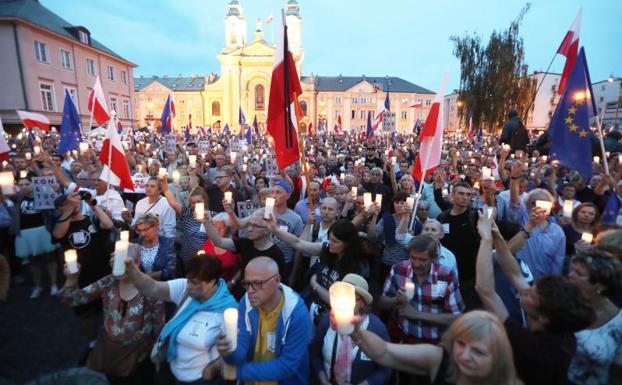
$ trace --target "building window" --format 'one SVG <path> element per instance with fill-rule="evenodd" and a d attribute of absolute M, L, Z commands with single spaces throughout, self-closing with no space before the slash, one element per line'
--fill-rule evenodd
<path fill-rule="evenodd" d="M 128 76 L 127 71 L 121 71 L 122 79 L 123 84 L 127 85 L 128 83 Z"/>
<path fill-rule="evenodd" d="M 117 98 L 115 97 L 111 97 L 110 100 L 110 107 L 111 111 L 115 111 L 115 112 L 119 111 L 118 108 L 117 102 Z"/>
<path fill-rule="evenodd" d="M 64 69 L 72 70 L 73 66 L 71 54 L 69 51 L 63 50 L 61 49 L 60 53 L 61 55 L 61 64 Z"/>
<path fill-rule="evenodd" d="M 123 100 L 123 116 L 125 119 L 129 119 L 131 118 L 130 111 L 130 104 L 129 100 Z"/>
<path fill-rule="evenodd" d="M 355 97 L 353 99 L 353 104 L 358 104 L 358 99 L 359 98 Z"/>
<path fill-rule="evenodd" d="M 78 103 L 77 90 L 74 88 L 68 87 L 64 87 L 64 88 L 69 94 L 79 114 L 79 107 Z"/>
<path fill-rule="evenodd" d="M 221 112 L 220 111 L 220 104 L 218 101 L 214 101 L 212 104 L 211 111 L 212 109 L 212 116 L 220 116 Z"/>
<path fill-rule="evenodd" d="M 402 111 L 401 114 L 401 118 L 402 120 L 406 120 L 408 118 L 407 113 L 407 111 Z"/>
<path fill-rule="evenodd" d="M 40 91 L 42 106 L 43 111 L 55 111 L 54 88 L 52 84 L 44 83 L 40 83 Z"/>
<path fill-rule="evenodd" d="M 88 59 L 87 57 L 86 62 L 86 64 L 87 74 L 91 76 L 96 76 L 96 72 L 95 61 L 92 59 Z"/>
<path fill-rule="evenodd" d="M 307 116 L 307 102 L 303 100 L 303 101 L 300 102 L 301 107 L 303 114 L 303 116 Z"/>
<path fill-rule="evenodd" d="M 425 106 L 431 106 L 431 101 L 432 100 L 429 99 L 425 100 Z"/>
<path fill-rule="evenodd" d="M 114 67 L 110 66 L 107 66 L 107 74 L 108 80 L 113 81 L 115 81 L 114 72 Z"/>
<path fill-rule="evenodd" d="M 36 59 L 37 61 L 45 63 L 49 63 L 48 56 L 47 45 L 44 43 L 35 40 L 34 45 Z"/>
<path fill-rule="evenodd" d="M 335 104 L 341 104 L 341 98 L 340 96 L 336 96 L 335 99 Z"/>
<path fill-rule="evenodd" d="M 265 89 L 263 85 L 259 84 L 258 83 L 255 87 L 255 110 L 258 111 L 263 111 L 265 108 Z"/>
<path fill-rule="evenodd" d="M 366 111 L 363 110 L 359 111 L 359 117 L 360 119 L 364 119 L 365 117 L 365 112 Z"/>
<path fill-rule="evenodd" d="M 78 31 L 79 38 L 80 42 L 81 42 L 88 45 L 89 43 L 89 37 L 87 33 L 83 31 Z"/>

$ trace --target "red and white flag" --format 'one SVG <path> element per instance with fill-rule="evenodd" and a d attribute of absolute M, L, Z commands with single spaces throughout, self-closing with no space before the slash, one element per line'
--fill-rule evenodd
<path fill-rule="evenodd" d="M 98 126 L 103 126 L 110 118 L 109 110 L 108 109 L 105 96 L 101 84 L 99 76 L 98 76 L 94 85 L 93 89 L 89 92 L 88 105 L 88 110 L 92 115 L 93 119 L 97 122 Z"/>
<path fill-rule="evenodd" d="M 423 106 L 423 102 L 424 101 L 421 100 L 417 101 L 409 107 L 412 108 L 422 108 Z"/>
<path fill-rule="evenodd" d="M 9 160 L 9 156 L 10 148 L 5 138 L 5 134 L 1 118 L 0 119 L 0 161 L 7 161 Z"/>
<path fill-rule="evenodd" d="M 272 23 L 273 19 L 273 15 L 271 14 L 265 19 L 264 20 L 264 24 L 266 24 L 267 25 Z"/>
<path fill-rule="evenodd" d="M 556 53 L 566 56 L 566 60 L 558 88 L 559 95 L 562 95 L 566 86 L 567 80 L 576 62 L 579 48 L 579 37 L 581 18 L 581 9 L 580 9 L 568 32 L 565 36 Z"/>
<path fill-rule="evenodd" d="M 293 56 L 288 47 L 287 27 L 285 15 L 283 10 L 283 29 L 277 45 L 270 88 L 269 105 L 267 120 L 267 129 L 273 140 L 273 144 L 279 169 L 283 169 L 292 163 L 297 162 L 300 158 L 296 128 L 299 120 L 303 117 L 302 110 L 298 98 L 302 91 Z"/>
<path fill-rule="evenodd" d="M 134 191 L 134 185 L 125 156 L 121 140 L 114 123 L 111 118 L 108 123 L 106 138 L 103 143 L 100 155 L 100 160 L 104 165 L 100 176 L 100 180 L 109 181 L 110 184 Z"/>
<path fill-rule="evenodd" d="M 432 105 L 420 134 L 419 139 L 420 145 L 414 168 L 412 174 L 413 178 L 421 182 L 425 175 L 430 175 L 440 163 L 444 126 L 443 111 L 443 98 L 445 86 L 447 79 L 447 74 L 445 74 L 441 83 L 440 88 L 433 101 Z"/>
<path fill-rule="evenodd" d="M 40 130 L 49 131 L 50 127 L 50 122 L 48 118 L 41 114 L 25 111 L 16 110 L 17 113 L 26 128 L 30 129 L 36 127 L 42 129 Z"/>

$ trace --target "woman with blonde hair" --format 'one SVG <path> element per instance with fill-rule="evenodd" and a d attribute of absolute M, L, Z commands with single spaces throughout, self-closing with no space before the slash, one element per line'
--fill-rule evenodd
<path fill-rule="evenodd" d="M 480 385 L 517 385 L 523 383 L 517 378 L 513 360 L 512 349 L 502 324 L 495 315 L 484 311 L 471 311 L 456 319 L 444 335 L 442 346 L 427 344 L 412 345 L 388 343 L 378 336 L 356 325 L 352 340 L 366 355 L 379 364 L 424 377 L 433 385 L 455 384 L 463 385 L 476 383 Z"/>

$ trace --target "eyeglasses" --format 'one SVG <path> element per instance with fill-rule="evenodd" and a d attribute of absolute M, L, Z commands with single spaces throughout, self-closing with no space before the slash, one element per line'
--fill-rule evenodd
<path fill-rule="evenodd" d="M 264 280 L 258 281 L 250 281 L 244 280 L 240 281 L 241 284 L 244 289 L 247 290 L 251 288 L 256 291 L 261 290 L 263 285 L 273 279 L 279 275 L 279 273 L 276 274 Z"/>
<path fill-rule="evenodd" d="M 152 226 L 147 226 L 149 227 L 145 227 L 141 229 L 137 228 L 135 229 L 137 233 L 142 233 L 146 232 L 154 227 Z"/>
<path fill-rule="evenodd" d="M 226 178 L 229 176 L 217 176 L 213 179 L 217 180 L 224 179 L 222 178 Z"/>

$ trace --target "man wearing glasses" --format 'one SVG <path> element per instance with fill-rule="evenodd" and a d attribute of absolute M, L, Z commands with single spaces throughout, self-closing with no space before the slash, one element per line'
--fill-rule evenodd
<path fill-rule="evenodd" d="M 223 205 L 224 193 L 229 190 L 232 194 L 232 205 L 237 212 L 237 207 L 236 203 L 238 200 L 238 194 L 236 189 L 231 184 L 233 173 L 233 169 L 229 166 L 222 166 L 217 171 L 214 180 L 215 184 L 210 185 L 206 190 L 208 197 L 209 208 L 213 213 L 217 213 L 225 211 Z"/>
<path fill-rule="evenodd" d="M 220 354 L 227 363 L 237 367 L 237 379 L 242 382 L 263 382 L 282 385 L 305 385 L 309 383 L 309 367 L 308 346 L 311 336 L 311 324 L 306 307 L 302 299 L 290 288 L 281 283 L 278 267 L 275 261 L 267 257 L 257 257 L 249 262 L 245 270 L 245 279 L 241 282 L 247 292 L 239 304 L 237 348 L 233 350 L 225 335 L 221 333 L 217 341 L 217 346 Z"/>

